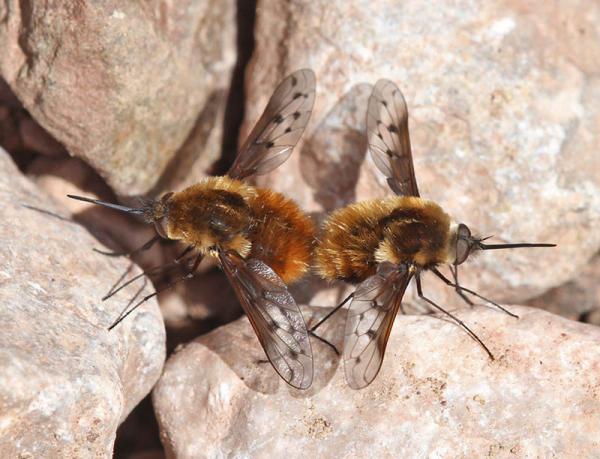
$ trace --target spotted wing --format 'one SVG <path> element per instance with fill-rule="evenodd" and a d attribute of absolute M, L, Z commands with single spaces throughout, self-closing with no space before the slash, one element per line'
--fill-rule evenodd
<path fill-rule="evenodd" d="M 237 253 L 229 251 L 220 254 L 221 264 L 238 297 L 269 360 L 276 371 L 288 384 L 299 389 L 306 389 L 311 385 L 313 376 L 313 357 L 307 329 L 302 314 L 286 286 L 276 273 L 264 263 L 256 259 L 243 260 Z"/>
<path fill-rule="evenodd" d="M 228 174 L 232 178 L 241 179 L 253 175 L 258 175 L 266 173 L 276 168 L 288 159 L 302 134 L 309 120 L 314 105 L 316 81 L 314 72 L 308 68 L 292 73 L 281 82 L 272 96 L 264 112 L 240 150 L 237 157 Z"/>
<path fill-rule="evenodd" d="M 373 159 L 378 168 L 387 178 L 388 185 L 397 195 L 419 196 L 414 170 L 408 126 L 408 111 L 406 103 L 401 91 L 394 83 L 388 80 L 382 79 L 377 82 L 369 99 L 367 115 L 367 128 L 369 149 Z"/>
<path fill-rule="evenodd" d="M 368 278 L 357 287 L 350 305 L 346 321 L 343 357 L 346 379 L 351 388 L 356 389 L 364 388 L 374 380 L 381 367 L 389 336 L 406 288 L 412 276 L 404 265 L 400 267 L 387 264 L 381 267 L 376 274 Z"/>

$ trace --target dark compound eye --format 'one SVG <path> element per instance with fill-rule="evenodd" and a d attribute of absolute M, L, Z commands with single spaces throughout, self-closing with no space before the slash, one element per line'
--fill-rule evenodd
<path fill-rule="evenodd" d="M 468 257 L 470 253 L 472 246 L 471 232 L 467 226 L 463 224 L 459 224 L 457 232 L 456 249 L 456 256 L 454 264 L 458 265 L 464 262 Z"/>

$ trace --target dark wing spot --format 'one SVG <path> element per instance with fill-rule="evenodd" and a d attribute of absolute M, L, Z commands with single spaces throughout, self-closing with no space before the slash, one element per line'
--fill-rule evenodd
<path fill-rule="evenodd" d="M 387 104 L 388 105 L 386 101 L 384 100 L 380 102 L 382 103 L 382 105 L 387 108 Z"/>
<path fill-rule="evenodd" d="M 376 333 L 373 329 L 369 329 L 366 333 L 366 334 L 370 339 L 374 339 L 376 335 Z"/>
<path fill-rule="evenodd" d="M 292 86 L 296 86 L 298 82 L 297 78 L 294 75 L 291 80 L 291 82 Z"/>
<path fill-rule="evenodd" d="M 389 149 L 388 150 L 387 148 L 386 153 L 390 158 L 393 156 L 393 151 Z"/>
<path fill-rule="evenodd" d="M 274 119 L 273 121 L 277 124 L 278 124 L 282 123 L 284 119 L 282 115 L 280 114 L 278 114 Z"/>
<path fill-rule="evenodd" d="M 293 116 L 296 121 L 301 115 L 302 114 L 298 111 L 297 111 L 293 113 Z"/>
<path fill-rule="evenodd" d="M 270 149 L 271 148 L 274 146 L 274 142 L 270 141 L 269 141 L 264 144 L 266 148 Z"/>
<path fill-rule="evenodd" d="M 285 129 L 285 133 L 288 133 L 292 131 L 291 127 L 289 127 Z"/>
<path fill-rule="evenodd" d="M 398 131 L 398 130 L 396 126 L 392 124 L 388 126 L 388 130 L 393 133 L 399 132 Z"/>
<path fill-rule="evenodd" d="M 360 364 L 361 360 L 361 359 L 360 355 L 359 357 L 356 357 L 355 360 L 356 364 Z"/>
<path fill-rule="evenodd" d="M 290 356 L 291 356 L 295 359 L 297 359 L 300 354 L 300 353 L 290 348 L 289 351 Z"/>
<path fill-rule="evenodd" d="M 293 95 L 293 99 L 297 99 L 301 97 L 303 94 L 301 92 L 297 92 Z"/>

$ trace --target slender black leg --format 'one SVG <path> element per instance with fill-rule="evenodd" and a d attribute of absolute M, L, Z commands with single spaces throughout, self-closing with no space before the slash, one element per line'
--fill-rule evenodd
<path fill-rule="evenodd" d="M 123 274 L 111 288 L 109 292 L 102 298 L 102 302 L 108 299 L 138 279 L 146 275 L 151 276 L 159 274 L 162 272 L 175 267 L 180 264 L 181 259 L 193 249 L 193 246 L 188 246 L 181 254 L 177 256 L 173 262 L 151 268 L 133 277 L 122 284 L 120 284 L 131 269 L 131 267 Z"/>
<path fill-rule="evenodd" d="M 136 303 L 133 307 L 123 314 L 118 317 L 116 321 L 107 329 L 110 331 L 135 310 L 145 302 L 162 292 L 173 287 L 177 283 L 190 279 L 194 276 L 203 258 L 203 254 L 199 253 L 196 258 L 189 272 L 185 275 L 177 280 L 170 283 L 166 286 L 164 288 L 158 289 L 153 293 L 146 296 Z"/>
<path fill-rule="evenodd" d="M 309 334 L 313 336 L 320 341 L 332 348 L 335 353 L 336 353 L 339 357 L 340 353 L 336 346 L 324 338 L 316 334 L 315 330 L 319 327 L 334 314 L 339 310 L 349 301 L 353 298 L 354 294 L 355 293 L 351 293 L 339 304 L 331 311 L 325 316 L 314 326 L 309 330 Z"/>
<path fill-rule="evenodd" d="M 453 287 L 459 296 L 464 299 L 465 302 L 471 306 L 474 304 L 471 300 L 466 297 L 463 292 L 466 292 L 480 299 L 493 305 L 510 316 L 518 319 L 519 316 L 511 312 L 502 306 L 495 302 L 483 296 L 472 290 L 462 286 L 458 282 L 458 275 L 451 266 L 450 268 L 454 278 L 454 283 L 448 279 L 436 268 L 430 269 L 434 274 L 449 286 Z"/>
<path fill-rule="evenodd" d="M 475 305 L 474 304 L 463 292 L 460 287 L 460 285 L 458 281 L 458 266 L 456 266 L 450 265 L 450 269 L 454 280 L 454 284 L 451 286 L 454 286 L 455 291 L 465 302 L 471 306 Z"/>
<path fill-rule="evenodd" d="M 340 355 L 339 351 L 335 345 L 324 338 L 318 335 L 311 330 L 309 330 L 309 334 L 310 334 L 317 339 L 327 345 L 334 351 L 336 355 Z"/>
<path fill-rule="evenodd" d="M 428 298 L 423 295 L 421 283 L 420 275 L 416 273 L 416 280 L 417 290 L 419 297 L 438 310 L 450 318 L 456 323 L 460 325 L 469 335 L 472 338 L 478 343 L 479 343 L 486 352 L 491 360 L 495 360 L 494 356 L 484 343 L 481 340 L 463 321 L 459 319 L 449 312 L 444 309 Z"/>
<path fill-rule="evenodd" d="M 121 317 L 126 312 L 142 293 L 148 282 L 148 280 L 145 276 L 142 280 L 141 286 L 138 289 L 135 294 L 131 297 L 127 303 L 122 309 L 118 317 Z"/>
<path fill-rule="evenodd" d="M 94 251 L 101 254 L 112 257 L 116 257 L 123 256 L 130 257 L 135 254 L 148 250 L 160 239 L 160 236 L 156 235 L 154 237 L 145 243 L 141 246 L 129 252 L 124 252 L 104 251 L 99 249 L 93 248 Z"/>
<path fill-rule="evenodd" d="M 347 302 L 353 298 L 354 294 L 354 292 L 350 294 L 347 297 L 331 311 L 325 316 L 314 326 L 310 329 L 311 334 L 312 333 L 319 327 L 334 314 L 344 306 Z"/>

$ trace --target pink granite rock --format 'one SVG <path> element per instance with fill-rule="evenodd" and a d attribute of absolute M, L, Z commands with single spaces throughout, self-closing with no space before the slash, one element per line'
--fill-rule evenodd
<path fill-rule="evenodd" d="M 84 1 L 44 2 L 11 0 L 0 5 L 0 72 L 34 118 L 73 154 L 86 160 L 103 176 L 118 194 L 135 195 L 150 191 L 187 137 L 201 113 L 214 111 L 215 95 L 227 90 L 235 57 L 235 5 L 233 1 L 205 1 L 187 0 L 174 4 L 160 1 L 142 2 L 133 0 L 101 2 Z M 218 135 L 211 140 L 219 145 L 221 140 Z M 224 103 L 224 97 L 216 97 L 217 103 Z"/>
<path fill-rule="evenodd" d="M 182 458 L 223 457 L 441 457 L 593 457 L 600 447 L 600 329 L 564 319 L 537 309 L 514 306 L 510 309 L 520 315 L 519 320 L 486 308 L 461 311 L 458 316 L 473 328 L 497 356 L 494 362 L 455 324 L 433 317 L 397 316 L 381 372 L 373 383 L 362 391 L 351 390 L 345 382 L 341 365 L 326 348 L 314 341 L 316 378 L 310 390 L 303 392 L 289 388 L 267 364 L 257 362 L 264 356 L 246 318 L 220 328 L 192 342 L 171 356 L 153 393 L 153 399 L 167 456 Z M 341 316 L 324 331 L 327 337 L 341 337 L 343 320 Z"/>
<path fill-rule="evenodd" d="M 0 337 L 0 450 L 5 457 L 111 457 L 117 426 L 151 389 L 161 372 L 165 356 L 165 340 L 164 327 L 155 301 L 150 301 L 110 333 L 107 329 L 140 286 L 132 286 L 104 303 L 101 298 L 128 265 L 128 261 L 108 258 L 90 250 L 96 243 L 87 230 L 71 220 L 69 213 L 49 199 L 46 194 L 21 175 L 6 153 L 0 149 L 0 203 L 4 223 L 0 240 L 0 322 L 2 326 Z M 150 293 L 149 286 L 141 294 Z"/>

